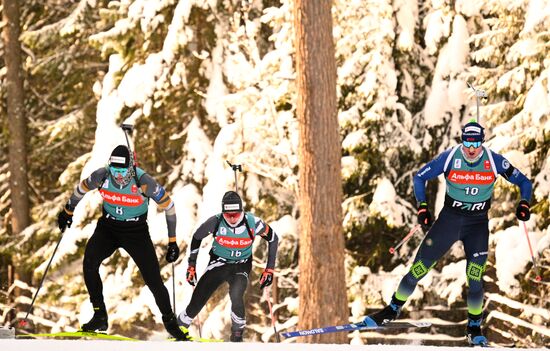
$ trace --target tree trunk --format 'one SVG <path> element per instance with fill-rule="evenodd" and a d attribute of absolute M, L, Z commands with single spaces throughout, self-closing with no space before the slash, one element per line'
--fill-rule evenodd
<path fill-rule="evenodd" d="M 11 231 L 12 235 L 20 234 L 30 223 L 27 160 L 26 144 L 27 140 L 27 130 L 24 105 L 23 78 L 21 64 L 21 51 L 19 39 L 20 32 L 19 5 L 17 0 L 3 0 L 3 20 L 5 24 L 2 35 L 4 43 L 4 59 L 7 71 L 5 80 L 7 96 L 7 107 L 9 131 L 8 145 L 9 149 L 9 160 L 11 203 L 12 216 L 11 221 Z M 21 255 L 15 254 L 12 259 L 15 267 L 14 278 L 30 283 L 31 275 L 18 260 Z M 15 295 L 21 294 L 16 288 Z"/>
<path fill-rule="evenodd" d="M 299 310 L 299 329 L 306 329 L 329 325 L 347 323 L 348 315 L 344 260 L 344 240 L 342 230 L 341 148 L 336 103 L 336 72 L 335 53 L 332 32 L 331 0 L 296 0 L 294 7 L 297 88 L 298 92 L 297 112 L 300 128 L 300 168 L 299 172 L 301 228 L 299 262 L 300 271 L 299 284 L 300 305 Z M 306 342 L 346 343 L 348 338 L 344 332 L 308 337 Z"/>

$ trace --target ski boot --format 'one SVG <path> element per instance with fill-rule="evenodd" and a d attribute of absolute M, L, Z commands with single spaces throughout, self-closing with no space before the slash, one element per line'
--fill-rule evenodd
<path fill-rule="evenodd" d="M 104 306 L 100 307 L 94 307 L 94 315 L 90 321 L 82 325 L 80 330 L 84 332 L 93 332 L 106 333 L 108 326 L 108 318 L 106 310 Z"/>
<path fill-rule="evenodd" d="M 162 318 L 165 328 L 173 338 L 177 341 L 190 341 L 191 339 L 188 334 L 188 332 L 181 329 L 178 324 L 176 316 L 173 313 L 168 315 L 163 315 Z"/>
<path fill-rule="evenodd" d="M 377 312 L 366 317 L 365 318 L 362 323 L 367 326 L 372 327 L 382 326 L 398 318 L 402 308 L 404 302 L 397 300 L 394 295 L 389 305 Z"/>
<path fill-rule="evenodd" d="M 230 337 L 230 341 L 233 342 L 243 342 L 243 334 L 244 330 L 243 329 L 239 329 L 237 330 L 232 330 Z"/>
<path fill-rule="evenodd" d="M 179 314 L 177 318 L 177 322 L 180 327 L 185 327 L 185 329 L 188 329 L 191 324 L 193 319 L 187 315 L 185 310 Z"/>
<path fill-rule="evenodd" d="M 486 347 L 488 346 L 488 342 L 487 338 L 483 335 L 481 331 L 482 315 L 474 315 L 468 314 L 468 319 L 466 335 L 470 346 L 479 346 Z"/>

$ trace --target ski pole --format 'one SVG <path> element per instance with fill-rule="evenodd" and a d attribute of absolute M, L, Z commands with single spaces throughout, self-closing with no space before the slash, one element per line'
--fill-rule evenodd
<path fill-rule="evenodd" d="M 174 314 L 176 314 L 176 286 L 175 281 L 176 277 L 175 272 L 175 265 L 173 261 L 172 263 L 172 273 L 173 285 L 173 306 Z"/>
<path fill-rule="evenodd" d="M 535 280 L 538 282 L 541 282 L 542 280 L 539 269 L 536 263 L 532 248 L 525 221 L 523 221 L 523 225 L 525 234 L 527 239 L 528 245 L 530 252 L 532 261 L 536 276 Z"/>
<path fill-rule="evenodd" d="M 271 319 L 272 324 L 273 328 L 276 338 L 277 342 L 281 343 L 280 342 L 280 337 L 278 332 L 276 328 L 274 315 L 273 312 L 271 301 L 271 298 L 268 288 L 264 289 L 264 297 L 267 301 L 270 313 Z"/>
<path fill-rule="evenodd" d="M 36 292 L 35 293 L 30 305 L 25 316 L 25 318 L 20 321 L 19 322 L 19 327 L 23 327 L 27 325 L 27 319 L 32 309 L 37 296 L 42 286 L 51 264 L 62 239 L 63 237 L 64 231 L 65 230 L 61 231 L 61 236 L 58 241 L 56 245 L 54 250 L 43 275 L 40 282 Z"/>
<path fill-rule="evenodd" d="M 199 312 L 196 316 L 196 323 L 198 330 L 200 339 L 202 337 L 201 324 L 199 314 L 200 316 L 200 310 Z M 195 286 L 193 286 L 193 293 L 195 289 Z"/>
<path fill-rule="evenodd" d="M 416 226 L 412 228 L 406 236 L 394 247 L 390 247 L 389 251 L 391 254 L 395 254 L 396 250 L 411 238 L 416 231 L 420 228 L 420 224 L 417 224 Z"/>
<path fill-rule="evenodd" d="M 235 187 L 237 194 L 238 192 L 238 186 L 237 173 L 238 171 L 242 172 L 242 165 L 236 164 L 232 164 L 228 161 L 226 161 L 233 170 L 234 171 L 235 183 Z"/>

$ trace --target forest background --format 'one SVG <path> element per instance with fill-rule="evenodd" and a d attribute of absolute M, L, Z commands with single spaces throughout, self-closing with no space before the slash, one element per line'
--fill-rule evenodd
<path fill-rule="evenodd" d="M 298 296 L 299 202 L 299 144 L 293 14 L 291 0 L 154 0 L 100 1 L 29 0 L 19 3 L 21 29 L 23 106 L 28 132 L 24 142 L 29 190 L 29 224 L 15 230 L 10 183 L 9 150 L 11 118 L 7 98 L 6 39 L 1 43 L 0 162 L 0 278 L 3 323 L 7 323 L 25 311 L 60 236 L 55 219 L 78 182 L 105 164 L 112 148 L 125 142 L 119 123 L 135 124 L 133 138 L 140 165 L 168 189 L 177 204 L 179 245 L 184 253 L 196 226 L 220 209 L 221 195 L 234 187 L 233 174 L 225 160 L 244 165 L 239 181 L 247 209 L 271 223 L 281 239 L 273 297 L 280 331 L 297 325 L 298 305 L 309 297 Z M 460 140 L 460 126 L 476 115 L 476 102 L 467 82 L 489 93 L 480 108 L 481 122 L 487 129 L 487 146 L 504 155 L 533 182 L 532 219 L 526 224 L 543 281 L 537 284 L 525 233 L 514 215 L 519 196 L 518 189 L 499 179 L 490 213 L 491 245 L 485 281 L 488 336 L 499 343 L 527 346 L 549 345 L 550 215 L 550 3 L 542 0 L 456 0 L 406 1 L 334 0 L 332 7 L 337 73 L 337 103 L 341 150 L 346 290 L 351 321 L 359 319 L 388 300 L 411 261 L 423 234 L 418 234 L 394 256 L 387 251 L 415 225 L 416 205 L 412 189 L 412 177 L 422 165 Z M 58 330 L 83 323 L 92 314 L 81 272 L 83 250 L 100 214 L 99 194 L 89 194 L 77 209 L 73 227 L 65 233 L 31 318 L 35 330 Z M 465 318 L 465 261 L 458 243 L 422 282 L 406 308 L 405 317 L 431 319 L 436 326 L 430 331 L 432 344 L 452 344 L 461 342 Z M 133 336 L 162 330 L 159 313 L 133 262 L 121 251 L 106 261 L 102 271 L 112 330 Z M 250 339 L 273 340 L 267 306 L 255 283 L 265 260 L 265 246 L 258 245 L 247 299 Z M 230 321 L 226 293 L 216 294 L 200 317 L 203 333 L 219 337 L 225 334 Z M 172 267 L 164 261 L 166 238 L 164 215 L 151 205 L 149 223 L 168 289 L 172 292 Z M 178 310 L 184 307 L 192 291 L 185 281 L 186 259 L 181 255 L 175 273 Z M 436 214 L 441 207 L 445 184 L 434 180 L 428 184 L 429 204 Z M 349 335 L 352 343 L 373 342 L 385 336 L 365 333 Z M 198 269 L 206 264 L 208 244 L 205 240 Z M 326 260 L 331 260 L 331 245 L 326 243 Z"/>

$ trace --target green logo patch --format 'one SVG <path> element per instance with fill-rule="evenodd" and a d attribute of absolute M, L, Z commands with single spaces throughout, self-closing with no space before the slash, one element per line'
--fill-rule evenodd
<path fill-rule="evenodd" d="M 429 270 L 420 259 L 419 261 L 415 262 L 413 266 L 411 268 L 411 272 L 413 276 L 417 279 L 419 279 L 426 275 L 427 274 Z"/>
<path fill-rule="evenodd" d="M 468 263 L 467 271 L 467 275 L 468 279 L 469 279 L 477 281 L 481 281 L 481 279 L 485 270 L 485 265 L 487 264 L 480 265 L 473 262 Z"/>

